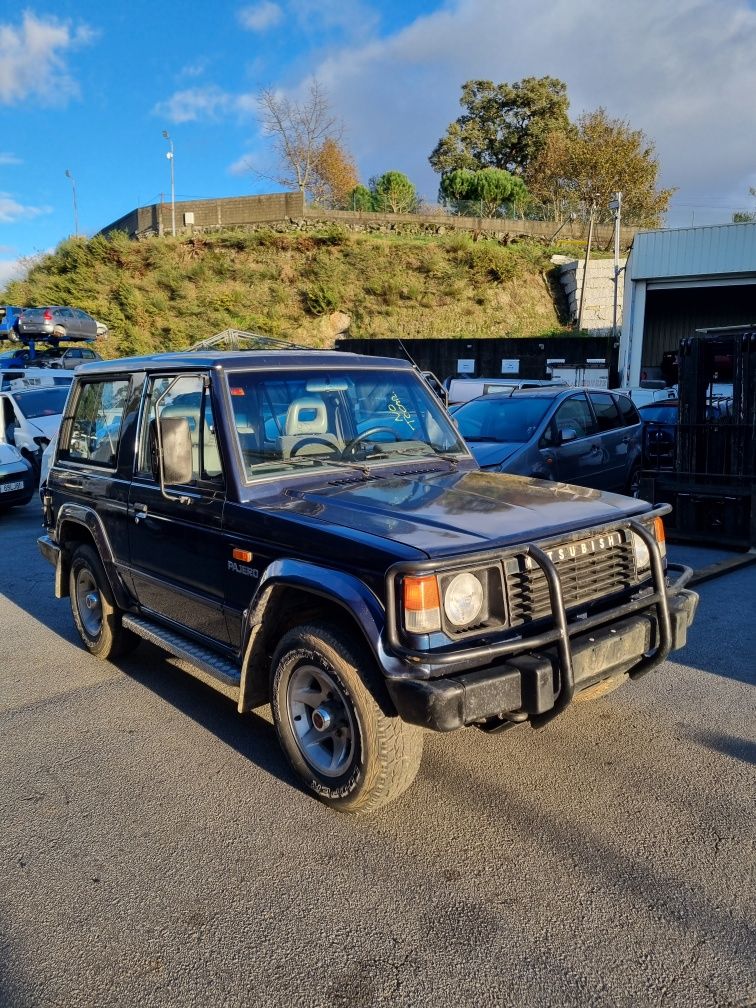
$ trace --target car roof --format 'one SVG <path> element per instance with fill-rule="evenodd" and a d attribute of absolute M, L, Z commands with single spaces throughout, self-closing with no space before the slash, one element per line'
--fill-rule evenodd
<path fill-rule="evenodd" d="M 609 390 L 584 387 L 564 386 L 560 385 L 556 387 L 542 387 L 515 390 L 512 394 L 501 394 L 494 392 L 478 398 L 488 400 L 498 399 L 507 400 L 525 398 L 555 399 L 560 396 L 566 397 L 577 392 L 605 392 Z"/>
<path fill-rule="evenodd" d="M 212 368 L 230 370 L 246 368 L 259 369 L 271 367 L 310 368 L 314 366 L 320 368 L 353 367 L 373 369 L 386 368 L 414 371 L 414 366 L 407 361 L 400 359 L 369 356 L 337 351 L 293 349 L 289 350 L 227 351 L 204 352 L 187 351 L 94 362 L 81 366 L 76 373 L 88 375 L 103 373 L 119 373 L 135 371 L 195 370 Z"/>

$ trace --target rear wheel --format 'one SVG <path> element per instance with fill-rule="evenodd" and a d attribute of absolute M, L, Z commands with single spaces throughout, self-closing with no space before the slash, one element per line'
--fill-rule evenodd
<path fill-rule="evenodd" d="M 271 692 L 274 721 L 284 753 L 307 789 L 331 807 L 349 813 L 372 811 L 394 800 L 412 784 L 420 765 L 423 741 L 422 728 L 407 724 L 391 712 L 385 686 L 364 646 L 334 628 L 312 625 L 295 628 L 283 637 L 273 658 Z"/>
<path fill-rule="evenodd" d="M 69 581 L 70 600 L 74 622 L 84 645 L 91 654 L 104 660 L 114 658 L 131 650 L 138 644 L 140 639 L 122 626 L 122 612 L 116 605 L 103 567 L 98 554 L 92 546 L 84 544 L 76 549 L 71 562 Z"/>

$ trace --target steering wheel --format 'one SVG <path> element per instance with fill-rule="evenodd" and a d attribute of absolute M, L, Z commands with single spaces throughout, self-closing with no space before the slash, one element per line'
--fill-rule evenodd
<path fill-rule="evenodd" d="M 342 451 L 342 457 L 350 454 L 358 445 L 369 437 L 375 434 L 384 432 L 393 435 L 394 442 L 400 440 L 396 430 L 387 426 L 375 426 L 367 429 L 359 434 L 348 442 Z"/>
<path fill-rule="evenodd" d="M 339 451 L 334 444 L 324 437 L 315 434 L 311 435 L 306 435 L 289 450 L 289 458 L 294 457 L 299 451 L 303 447 L 313 444 L 321 444 L 329 448 L 334 452 Z"/>

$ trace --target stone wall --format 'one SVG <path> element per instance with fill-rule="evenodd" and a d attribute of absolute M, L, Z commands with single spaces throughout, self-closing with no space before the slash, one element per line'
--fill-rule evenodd
<path fill-rule="evenodd" d="M 589 260 L 585 286 L 585 301 L 582 319 L 582 329 L 592 335 L 605 335 L 611 332 L 613 321 L 614 288 L 614 259 L 593 259 Z M 556 262 L 560 281 L 567 300 L 569 316 L 568 322 L 576 323 L 580 312 L 580 301 L 584 269 L 584 260 L 571 259 L 566 261 L 564 257 L 555 256 L 552 261 Z M 618 289 L 618 327 L 622 320 L 624 272 L 620 274 Z M 626 261 L 623 257 L 619 262 L 620 268 L 624 268 Z"/>
<path fill-rule="evenodd" d="M 548 242 L 558 233 L 560 239 L 585 241 L 588 226 L 576 220 L 561 225 L 551 222 L 465 217 L 437 214 L 402 214 L 325 210 L 306 208 L 302 193 L 296 192 L 175 202 L 176 233 L 192 233 L 236 227 L 251 228 L 275 225 L 285 230 L 292 228 L 307 230 L 336 225 L 352 231 L 373 233 L 436 234 L 467 232 L 476 237 L 488 237 L 505 243 L 520 238 L 530 237 Z M 136 209 L 104 227 L 100 233 L 122 231 L 134 238 L 155 234 L 170 234 L 172 225 L 170 201 Z M 598 225 L 594 229 L 596 247 L 607 247 L 613 239 L 612 226 Z M 635 233 L 635 228 L 622 228 L 621 239 L 622 247 L 629 247 Z M 185 214 L 193 214 L 193 223 L 187 222 Z"/>

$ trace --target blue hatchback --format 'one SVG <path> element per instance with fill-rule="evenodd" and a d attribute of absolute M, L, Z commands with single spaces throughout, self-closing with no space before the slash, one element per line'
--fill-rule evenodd
<path fill-rule="evenodd" d="M 604 390 L 560 387 L 518 391 L 512 395 L 486 395 L 463 405 L 454 413 L 454 420 L 482 469 L 515 474 L 637 495 L 641 462 L 641 424 L 637 409 L 629 397 Z"/>

